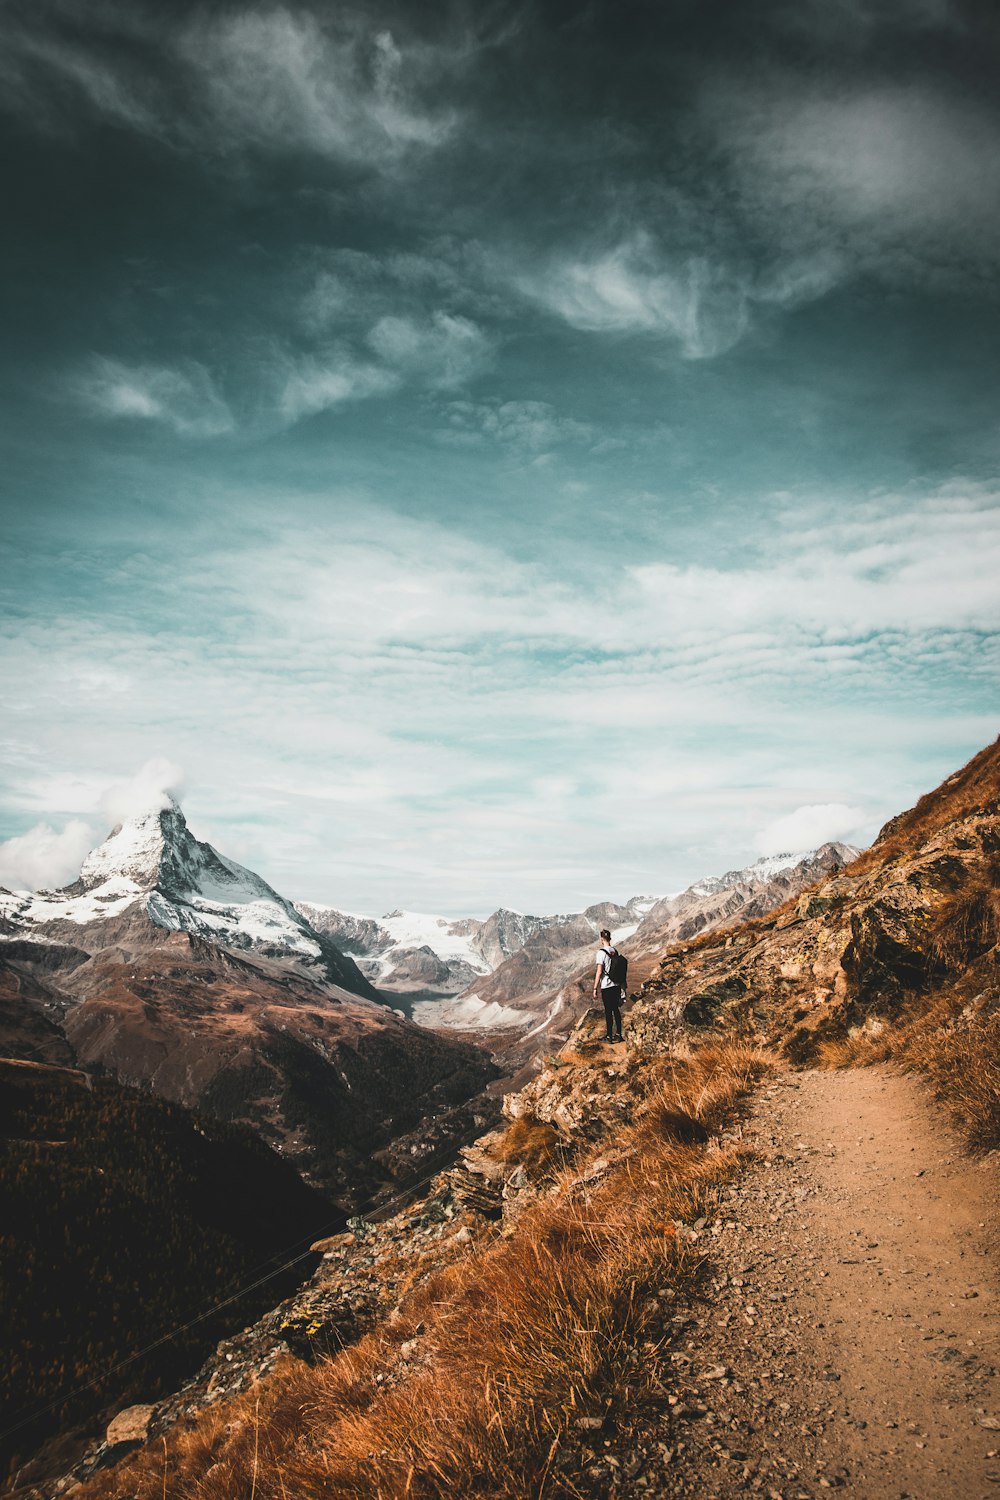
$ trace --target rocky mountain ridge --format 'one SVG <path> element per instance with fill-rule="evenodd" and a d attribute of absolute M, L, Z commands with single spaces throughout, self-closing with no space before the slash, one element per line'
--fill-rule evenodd
<path fill-rule="evenodd" d="M 670 944 L 769 911 L 825 874 L 850 862 L 860 851 L 842 843 L 829 843 L 812 852 L 766 857 L 745 868 L 700 880 L 680 894 L 655 901 L 640 897 L 622 908 L 606 902 L 533 933 L 518 950 L 485 980 L 478 980 L 464 994 L 438 1008 L 440 1023 L 462 1026 L 475 1025 L 477 1018 L 500 1017 L 494 1022 L 539 1044 L 542 1037 L 564 1037 L 582 1008 L 587 1006 L 600 928 L 607 927 L 630 962 L 630 987 L 638 987 Z M 422 1008 L 417 1008 L 417 1019 L 427 1020 Z"/>
<path fill-rule="evenodd" d="M 191 836 L 180 808 L 173 803 L 121 826 L 85 860 L 78 882 L 59 892 L 0 893 L 0 1037 L 9 1056 L 50 1061 L 103 1073 L 214 1117 L 247 1123 L 347 1210 L 394 1186 L 469 1133 L 474 1100 L 497 1071 L 485 1053 L 414 1027 L 381 1002 L 356 965 L 260 877 Z M 417 1140 L 398 1144 L 416 1129 Z"/>
<path fill-rule="evenodd" d="M 453 993 L 465 987 L 478 976 L 490 970 L 477 942 L 483 924 L 473 918 L 453 920 L 428 914 L 395 910 L 378 919 L 345 912 L 329 907 L 301 901 L 296 906 L 314 930 L 329 937 L 340 950 L 351 957 L 368 980 L 381 992 L 401 996 Z"/>
<path fill-rule="evenodd" d="M 595 904 L 584 913 L 533 915 L 501 907 L 485 919 L 469 918 L 452 919 L 397 909 L 378 919 L 307 902 L 297 902 L 297 908 L 315 930 L 327 934 L 342 951 L 351 956 L 368 979 L 381 991 L 424 1004 L 417 1016 L 428 1024 L 436 1023 L 427 1002 L 474 990 L 477 980 L 491 973 L 539 934 L 579 924 L 581 917 L 598 926 L 608 921 L 634 928 L 658 898 L 636 896 L 623 906 L 611 902 Z M 454 1007 L 444 1014 L 455 1017 Z"/>
<path fill-rule="evenodd" d="M 644 985 L 632 1015 L 637 1037 L 646 1045 L 662 1045 L 680 1029 L 698 1032 L 719 1027 L 762 1035 L 797 1065 L 816 1060 L 824 1044 L 854 1034 L 876 1035 L 892 1022 L 905 1000 L 959 981 L 969 965 L 953 957 L 963 949 L 946 935 L 949 921 L 964 923 L 963 900 L 991 912 L 1000 855 L 1000 742 L 993 744 L 909 811 L 886 823 L 874 844 L 848 865 L 831 869 L 802 894 L 730 931 L 717 931 L 666 953 Z M 983 915 L 984 943 L 992 929 Z"/>
<path fill-rule="evenodd" d="M 837 864 L 849 862 L 859 851 L 851 846 L 832 842 L 818 850 L 764 857 L 744 868 L 701 878 L 680 894 L 665 897 L 635 896 L 625 903 L 597 902 L 579 912 L 536 916 L 501 907 L 487 919 L 451 919 L 397 910 L 378 920 L 300 901 L 297 908 L 315 929 L 328 935 L 381 991 L 394 996 L 421 1025 L 492 1034 L 547 1031 L 564 1009 L 558 994 L 599 944 L 599 931 L 606 926 L 646 977 L 644 960 L 670 942 L 745 916 L 762 914 Z M 561 999 L 577 1006 L 576 994 Z"/>

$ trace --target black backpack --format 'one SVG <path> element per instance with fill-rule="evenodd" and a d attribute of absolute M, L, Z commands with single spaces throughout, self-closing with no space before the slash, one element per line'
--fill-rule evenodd
<path fill-rule="evenodd" d="M 624 991 L 627 985 L 628 960 L 615 949 L 611 948 L 604 950 L 608 955 L 605 966 L 610 983 Z"/>

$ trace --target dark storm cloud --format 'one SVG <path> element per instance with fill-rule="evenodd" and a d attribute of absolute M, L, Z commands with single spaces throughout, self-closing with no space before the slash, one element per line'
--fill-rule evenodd
<path fill-rule="evenodd" d="M 418 18 L 408 6 L 91 6 L 11 4 L 7 17 L 3 101 L 30 128 L 74 134 L 112 125 L 170 153 L 193 155 L 208 173 L 236 173 L 244 195 L 273 201 L 274 181 L 262 158 L 278 159 L 303 201 L 282 199 L 285 246 L 316 238 L 317 201 L 324 202 L 342 252 L 393 258 L 397 282 L 403 256 L 449 268 L 453 283 L 443 314 L 470 316 L 458 303 L 500 288 L 592 333 L 659 331 L 687 355 L 710 357 L 731 347 L 768 307 L 799 306 L 861 269 L 907 280 L 914 263 L 947 261 L 962 270 L 993 261 L 999 199 L 1000 122 L 983 60 L 983 33 L 966 10 L 942 0 L 854 0 L 762 7 L 627 4 L 428 7 Z M 460 253 L 440 255 L 441 231 L 451 235 Z M 941 45 L 948 47 L 947 87 L 940 78 Z"/>

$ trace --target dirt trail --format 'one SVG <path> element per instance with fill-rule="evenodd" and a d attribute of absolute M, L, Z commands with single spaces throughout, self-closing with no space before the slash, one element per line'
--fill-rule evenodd
<path fill-rule="evenodd" d="M 763 1159 L 728 1193 L 715 1220 L 699 1230 L 717 1276 L 709 1294 L 672 1346 L 677 1400 L 662 1443 L 663 1468 L 624 1493 L 692 1494 L 702 1499 L 752 1493 L 790 1500 L 844 1487 L 863 1500 L 975 1500 L 1000 1496 L 1000 1289 L 997 1255 L 997 1160 L 971 1161 L 915 1079 L 877 1068 L 780 1075 L 761 1092 L 743 1132 Z"/>

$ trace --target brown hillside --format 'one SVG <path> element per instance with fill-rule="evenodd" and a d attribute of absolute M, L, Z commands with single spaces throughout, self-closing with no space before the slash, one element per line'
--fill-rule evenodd
<path fill-rule="evenodd" d="M 1000 795 L 1000 737 L 978 753 L 960 770 L 951 775 L 940 785 L 920 798 L 914 807 L 895 816 L 885 824 L 873 845 L 854 863 L 857 870 L 871 869 L 926 843 L 932 834 L 961 819 L 997 812 Z"/>
<path fill-rule="evenodd" d="M 166 932 L 147 923 L 147 942 L 140 948 L 107 947 L 59 979 L 60 989 L 28 971 L 44 945 L 22 943 L 23 960 L 7 962 L 0 973 L 0 1034 L 10 1055 L 72 1063 L 225 1121 L 247 1123 L 347 1210 L 355 1208 L 380 1190 L 426 1171 L 426 1162 L 470 1133 L 469 1102 L 496 1074 L 485 1053 L 465 1042 L 436 1035 L 403 1020 L 391 1010 L 311 980 L 259 955 L 238 954 L 183 932 Z M 398 1138 L 419 1129 L 420 1147 L 393 1150 Z"/>
<path fill-rule="evenodd" d="M 927 1005 L 974 962 L 982 961 L 986 970 L 977 1005 L 988 1010 L 996 1004 L 995 936 L 1000 822 L 1000 743 L 995 743 L 884 828 L 876 844 L 847 868 L 823 880 L 770 915 L 668 951 L 632 1012 L 632 1030 L 649 1045 L 673 1045 L 685 1033 L 708 1034 L 719 1029 L 766 1040 L 798 1065 L 816 1060 L 824 1047 L 859 1035 L 877 1036 Z"/>

